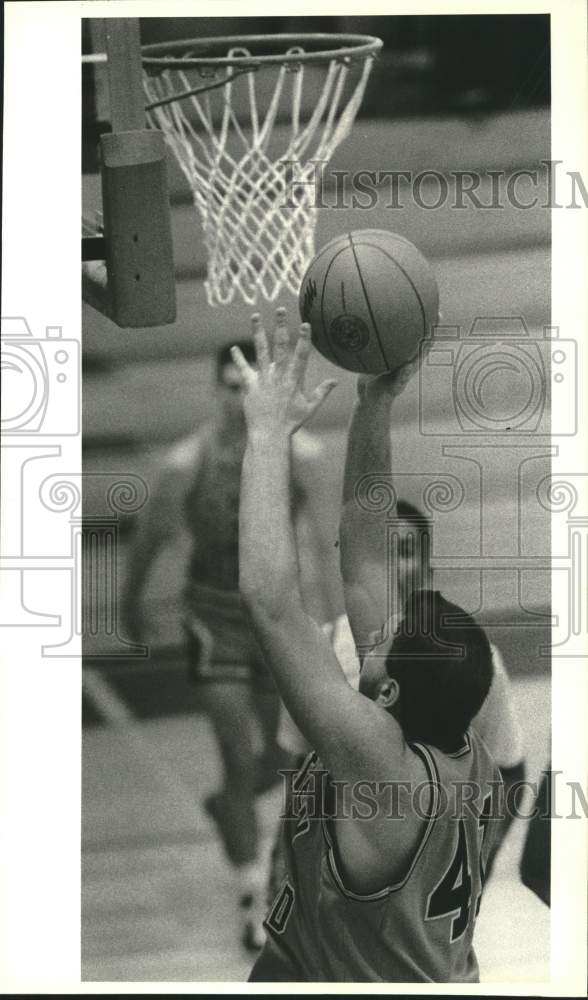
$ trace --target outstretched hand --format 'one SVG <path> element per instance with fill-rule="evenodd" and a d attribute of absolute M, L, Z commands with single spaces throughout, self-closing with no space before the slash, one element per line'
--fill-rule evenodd
<path fill-rule="evenodd" d="M 244 410 L 249 432 L 257 430 L 279 430 L 290 435 L 310 419 L 322 404 L 337 382 L 333 379 L 325 380 L 310 395 L 305 393 L 304 382 L 311 345 L 309 324 L 302 324 L 295 345 L 291 346 L 285 311 L 282 307 L 276 312 L 276 325 L 272 351 L 258 313 L 252 317 L 252 332 L 256 353 L 257 367 L 248 364 L 238 347 L 231 348 L 231 356 L 239 371 L 244 399 Z"/>

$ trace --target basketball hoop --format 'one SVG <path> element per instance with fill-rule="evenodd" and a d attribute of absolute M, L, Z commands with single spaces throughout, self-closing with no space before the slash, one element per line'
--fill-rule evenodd
<path fill-rule="evenodd" d="M 349 133 L 364 94 L 372 64 L 383 43 L 375 37 L 355 35 L 288 35 L 242 36 L 155 44 L 141 47 L 149 124 L 162 130 L 191 188 L 202 223 L 208 256 L 206 289 L 210 305 L 231 303 L 237 291 L 248 304 L 254 304 L 259 294 L 273 302 L 284 288 L 297 295 L 305 271 L 314 254 L 314 234 L 317 212 L 314 180 L 317 162 L 324 164 Z"/>

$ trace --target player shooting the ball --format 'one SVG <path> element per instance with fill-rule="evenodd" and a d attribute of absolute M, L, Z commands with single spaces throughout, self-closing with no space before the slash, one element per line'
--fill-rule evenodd
<path fill-rule="evenodd" d="M 249 366 L 237 348 L 232 351 L 242 379 L 247 432 L 240 505 L 240 588 L 259 640 L 289 713 L 314 749 L 293 782 L 295 809 L 284 825 L 285 878 L 266 921 L 268 938 L 251 974 L 250 981 L 473 982 L 479 978 L 472 940 L 492 838 L 500 778 L 490 754 L 469 725 L 487 695 L 493 673 L 487 636 L 466 613 L 429 588 L 411 591 L 386 656 L 377 653 L 373 636 L 385 626 L 387 602 L 386 549 L 382 523 L 356 504 L 355 480 L 367 470 L 390 474 L 390 423 L 393 401 L 406 385 L 416 364 L 370 380 L 362 380 L 349 434 L 340 539 L 346 606 L 357 647 L 363 652 L 359 692 L 349 685 L 324 633 L 303 609 L 289 499 L 291 436 L 315 414 L 335 384 L 328 380 L 307 396 L 303 385 L 310 349 L 310 328 L 303 324 L 293 350 L 281 310 L 272 349 L 258 317 L 252 319 L 258 367 Z"/>

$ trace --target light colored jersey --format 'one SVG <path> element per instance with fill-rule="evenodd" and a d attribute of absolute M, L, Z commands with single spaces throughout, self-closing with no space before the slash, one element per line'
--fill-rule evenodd
<path fill-rule="evenodd" d="M 420 841 L 402 881 L 365 896 L 348 890 L 342 877 L 333 827 L 329 820 L 329 779 L 315 753 L 309 755 L 296 776 L 290 816 L 284 823 L 282 832 L 286 874 L 265 922 L 273 950 L 299 970 L 303 981 L 338 982 L 477 982 L 478 968 L 472 944 L 475 922 L 480 903 L 485 865 L 495 836 L 491 817 L 501 785 L 499 774 L 482 740 L 471 730 L 461 751 L 450 755 L 416 742 L 411 749 L 422 759 L 429 776 L 422 800 L 423 829 Z M 479 791 L 472 804 L 457 804 L 464 781 Z M 395 837 L 395 825 L 403 820 L 390 818 L 390 838 Z"/>
<path fill-rule="evenodd" d="M 523 757 L 523 749 L 521 728 L 517 718 L 508 675 L 501 654 L 497 647 L 491 644 L 493 668 L 493 677 L 490 690 L 479 712 L 472 721 L 472 725 L 483 739 L 496 763 L 502 768 L 508 768 L 520 763 Z M 359 683 L 360 665 L 347 615 L 340 615 L 328 631 L 335 654 L 349 683 L 357 690 Z M 307 748 L 306 741 L 284 707 L 282 707 L 277 742 L 291 753 L 303 753 Z"/>

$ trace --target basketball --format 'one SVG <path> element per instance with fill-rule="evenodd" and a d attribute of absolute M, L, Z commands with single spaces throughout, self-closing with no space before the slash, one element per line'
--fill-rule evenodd
<path fill-rule="evenodd" d="M 346 233 L 336 237 L 323 246 L 310 264 L 303 278 L 299 295 L 299 307 L 302 320 L 311 324 L 313 344 L 324 357 L 340 367 L 359 373 L 379 374 L 395 370 L 414 358 L 421 342 L 436 322 L 438 314 L 438 288 L 432 269 L 420 251 L 407 239 L 390 231 L 370 229 Z"/>

